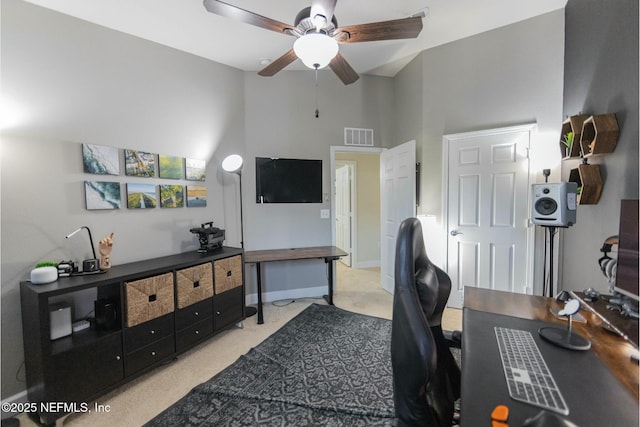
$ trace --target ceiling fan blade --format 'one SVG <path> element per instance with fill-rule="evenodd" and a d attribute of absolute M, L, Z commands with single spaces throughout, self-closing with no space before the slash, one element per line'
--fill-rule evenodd
<path fill-rule="evenodd" d="M 230 18 L 252 25 L 281 33 L 286 31 L 284 30 L 296 28 L 292 25 L 286 24 L 276 20 L 259 15 L 217 0 L 204 0 L 203 3 L 207 11 L 221 16 Z"/>
<path fill-rule="evenodd" d="M 330 61 L 329 66 L 345 85 L 348 85 L 353 83 L 359 79 L 359 76 L 340 53 L 339 53 Z"/>
<path fill-rule="evenodd" d="M 311 6 L 311 10 L 310 17 L 313 19 L 316 15 L 320 15 L 325 16 L 327 22 L 331 22 L 334 12 L 337 0 L 313 0 Z"/>
<path fill-rule="evenodd" d="M 335 30 L 335 34 L 345 33 L 349 33 L 349 38 L 345 40 L 337 40 L 342 43 L 347 43 L 388 40 L 401 39 L 416 38 L 423 28 L 422 17 L 416 16 L 407 18 L 364 24 L 341 27 Z"/>
<path fill-rule="evenodd" d="M 272 76 L 286 67 L 290 64 L 297 59 L 297 57 L 293 49 L 291 49 L 286 53 L 272 62 L 264 68 L 258 72 L 258 75 L 266 77 Z"/>

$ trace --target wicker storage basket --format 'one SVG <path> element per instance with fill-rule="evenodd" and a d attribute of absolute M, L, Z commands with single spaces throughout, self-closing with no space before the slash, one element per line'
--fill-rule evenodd
<path fill-rule="evenodd" d="M 177 295 L 177 307 L 181 309 L 200 301 L 213 296 L 213 276 L 211 263 L 207 263 L 176 271 L 176 279 L 177 285 L 176 289 Z"/>
<path fill-rule="evenodd" d="M 173 272 L 164 274 L 130 282 L 125 282 L 124 286 L 125 290 L 126 324 L 128 328 L 161 316 L 174 311 L 174 287 Z"/>
<path fill-rule="evenodd" d="M 214 262 L 215 293 L 218 294 L 242 285 L 243 281 L 242 272 L 242 257 L 239 255 L 215 261 Z"/>

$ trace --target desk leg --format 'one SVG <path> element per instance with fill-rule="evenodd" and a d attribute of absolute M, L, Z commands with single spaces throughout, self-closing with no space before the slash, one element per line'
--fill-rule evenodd
<path fill-rule="evenodd" d="M 257 281 L 257 324 L 264 324 L 263 317 L 262 293 L 261 274 L 261 263 L 257 261 L 256 265 Z"/>
<path fill-rule="evenodd" d="M 334 260 L 330 258 L 325 258 L 325 263 L 327 263 L 328 267 L 328 295 L 324 295 L 323 297 L 327 302 L 330 305 L 334 305 L 333 302 L 333 264 Z"/>

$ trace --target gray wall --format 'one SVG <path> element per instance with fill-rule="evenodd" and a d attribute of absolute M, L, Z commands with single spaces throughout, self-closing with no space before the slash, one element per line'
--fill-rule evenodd
<path fill-rule="evenodd" d="M 14 379 L 23 359 L 19 281 L 26 278 L 34 264 L 42 260 L 83 259 L 90 255 L 86 232 L 66 241 L 64 236 L 83 224 L 90 227 L 95 241 L 114 231 L 114 248 L 110 258 L 113 265 L 197 249 L 197 239 L 189 231 L 190 227 L 212 220 L 224 227 L 225 220 L 224 204 L 219 202 L 227 192 L 233 194 L 234 187 L 222 185 L 218 158 L 231 144 L 244 143 L 244 75 L 235 69 L 75 19 L 20 1 L 2 1 L 2 79 L 3 101 L 12 103 L 12 111 L 22 113 L 22 120 L 2 131 L 1 175 L 2 369 L 2 398 L 24 391 L 25 384 Z M 209 202 L 206 208 L 140 210 L 88 211 L 84 209 L 83 180 L 101 180 L 122 182 L 175 183 L 168 180 L 118 177 L 83 174 L 80 143 L 98 144 L 208 160 L 207 181 Z"/>
<path fill-rule="evenodd" d="M 397 108 L 395 117 L 396 125 L 396 140 L 398 144 L 414 140 L 416 141 L 416 159 L 421 162 L 424 150 L 424 116 L 429 113 L 425 112 L 424 97 L 423 93 L 426 82 L 422 57 L 426 52 L 413 60 L 398 73 L 394 79 L 394 90 L 396 97 Z"/>
<path fill-rule="evenodd" d="M 618 226 L 621 198 L 639 198 L 638 176 L 639 106 L 638 93 L 639 57 L 638 0 L 622 0 L 611 2 L 600 0 L 569 0 L 566 7 L 566 34 L 563 115 L 615 113 L 620 127 L 620 135 L 614 153 L 589 160 L 590 164 L 599 164 L 604 183 L 603 193 L 597 205 L 579 205 L 577 213 L 577 224 L 564 232 L 563 269 L 562 285 L 568 290 L 582 290 L 588 287 L 593 287 L 604 293 L 608 290 L 608 285 L 596 262 L 601 255 L 600 248 L 607 237 L 618 234 Z M 563 178 L 567 180 L 571 169 L 577 167 L 578 160 L 563 162 Z"/>
<path fill-rule="evenodd" d="M 211 219 L 227 230 L 227 245 L 239 244 L 237 177 L 221 174 L 219 164 L 223 156 L 236 151 L 246 158 L 243 180 L 246 249 L 256 249 L 331 244 L 330 221 L 320 218 L 320 209 L 329 209 L 329 203 L 306 205 L 256 205 L 254 156 L 314 158 L 324 161 L 324 192 L 330 195 L 329 146 L 343 144 L 343 127 L 373 128 L 378 147 L 389 147 L 416 138 L 423 168 L 421 213 L 441 214 L 442 134 L 537 121 L 542 135 L 537 148 L 551 144 L 558 170 L 557 144 L 562 117 L 563 15 L 562 10 L 424 52 L 394 79 L 362 76 L 361 80 L 346 88 L 328 71 L 319 72 L 319 118 L 315 119 L 315 81 L 313 72 L 283 72 L 268 80 L 15 0 L 2 1 L 2 95 L 15 104 L 15 111 L 24 110 L 25 122 L 2 132 L 1 186 L 2 196 L 2 398 L 24 391 L 24 384 L 13 380 L 23 358 L 18 286 L 35 262 L 45 259 L 83 258 L 87 253 L 79 236 L 67 242 L 63 236 L 80 225 L 90 225 L 96 239 L 115 231 L 114 264 L 195 249 L 196 241 L 187 228 Z M 207 159 L 209 205 L 206 209 L 88 212 L 83 208 L 82 182 L 88 177 L 82 173 L 79 146 L 83 142 Z M 308 262 L 266 265 L 266 286 L 272 297 L 327 289 L 324 263 Z M 249 268 L 249 294 L 254 292 L 253 268 Z M 53 182 L 55 190 L 41 188 Z"/>
<path fill-rule="evenodd" d="M 234 151 L 246 157 L 243 179 L 246 248 L 253 249 L 331 244 L 330 221 L 320 218 L 320 208 L 329 209 L 329 202 L 311 205 L 255 205 L 254 156 L 314 158 L 324 161 L 324 190 L 329 195 L 329 146 L 342 144 L 344 126 L 374 128 L 378 146 L 392 144 L 394 99 L 391 78 L 365 77 L 347 89 L 329 70 L 320 72 L 319 118 L 315 119 L 315 81 L 313 72 L 284 72 L 269 80 L 17 0 L 2 1 L 2 78 L 3 102 L 9 102 L 19 121 L 2 131 L 1 185 L 2 351 L 2 399 L 24 391 L 25 383 L 14 379 L 23 359 L 19 283 L 39 260 L 86 259 L 90 253 L 86 235 L 80 234 L 67 241 L 63 237 L 83 224 L 91 228 L 95 241 L 114 231 L 114 249 L 111 257 L 112 265 L 197 249 L 197 238 L 187 230 L 209 220 L 227 231 L 226 245 L 240 245 L 238 177 L 221 172 L 220 161 Z M 104 180 L 124 182 L 175 183 L 167 180 L 103 176 L 83 174 L 81 159 L 81 143 L 90 143 L 207 160 L 208 208 L 99 211 L 85 211 L 83 180 Z M 283 295 L 320 295 L 326 291 L 326 266 L 321 262 L 286 264 L 265 267 L 265 284 L 273 299 Z M 253 268 L 249 268 L 248 294 L 255 294 Z"/>
<path fill-rule="evenodd" d="M 448 134 L 537 122 L 537 135 L 532 143 L 531 158 L 532 169 L 536 171 L 538 180 L 542 180 L 541 169 L 550 167 L 558 180 L 560 158 L 557 146 L 562 118 L 562 93 L 564 37 L 564 12 L 559 10 L 544 15 L 425 51 L 396 76 L 394 84 L 397 102 L 397 140 L 417 139 L 418 147 L 418 159 L 422 162 L 421 199 L 419 213 L 435 215 L 442 224 L 443 179 L 442 172 L 442 136 Z M 537 273 L 534 277 L 534 291 L 538 292 L 539 275 L 542 267 L 540 245 L 537 246 L 535 263 Z M 416 111 L 421 111 L 420 117 L 416 117 Z"/>
<path fill-rule="evenodd" d="M 323 182 L 324 202 L 320 204 L 256 204 L 255 199 L 255 166 L 253 162 L 243 174 L 243 190 L 245 226 L 245 248 L 249 250 L 303 246 L 331 245 L 332 241 L 330 220 L 320 218 L 320 209 L 330 209 L 330 146 L 343 145 L 345 127 L 373 128 L 377 147 L 394 145 L 393 135 L 394 99 L 392 78 L 361 76 L 360 80 L 346 88 L 329 70 L 321 70 L 318 74 L 319 96 L 318 101 L 319 117 L 315 119 L 315 72 L 288 72 L 278 74 L 267 81 L 253 73 L 245 73 L 246 139 L 246 157 L 251 163 L 255 157 L 282 157 L 323 160 Z M 264 264 L 263 271 L 268 300 L 306 296 L 319 296 L 326 291 L 326 267 L 324 263 L 315 260 Z M 246 269 L 250 284 L 255 283 L 254 268 Z M 284 293 L 284 290 L 307 289 L 296 294 Z"/>

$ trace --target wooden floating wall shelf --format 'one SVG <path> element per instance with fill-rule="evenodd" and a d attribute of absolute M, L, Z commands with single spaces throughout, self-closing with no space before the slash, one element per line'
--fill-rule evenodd
<path fill-rule="evenodd" d="M 570 170 L 569 182 L 577 182 L 578 188 L 577 203 L 581 205 L 595 204 L 599 202 L 603 188 L 603 184 L 599 165 L 592 165 L 587 163 L 587 159 L 594 156 L 612 153 L 615 149 L 619 134 L 619 128 L 615 113 L 595 115 L 575 115 L 568 118 L 562 123 L 561 136 L 559 143 L 563 160 L 582 158 L 584 162 L 576 168 Z M 563 142 L 571 131 L 574 136 L 571 147 L 567 147 Z"/>
<path fill-rule="evenodd" d="M 603 114 L 601 115 L 594 115 L 587 118 L 584 122 L 582 128 L 582 133 L 580 139 L 580 145 L 584 158 L 586 158 L 597 155 L 612 153 L 615 149 L 617 143 L 619 132 L 619 128 L 615 114 Z"/>
<path fill-rule="evenodd" d="M 603 186 L 599 165 L 581 164 L 578 167 L 570 171 L 569 182 L 576 182 L 578 185 L 579 193 L 577 196 L 577 203 L 581 205 L 593 204 L 597 204 L 600 198 L 602 192 Z"/>
<path fill-rule="evenodd" d="M 583 123 L 589 116 L 585 114 L 581 115 L 577 115 L 569 117 L 562 123 L 561 138 L 559 142 L 562 159 L 576 158 L 580 158 L 580 140 L 582 132 Z M 573 132 L 574 136 L 572 145 L 570 149 L 565 145 L 563 141 L 569 132 Z"/>

